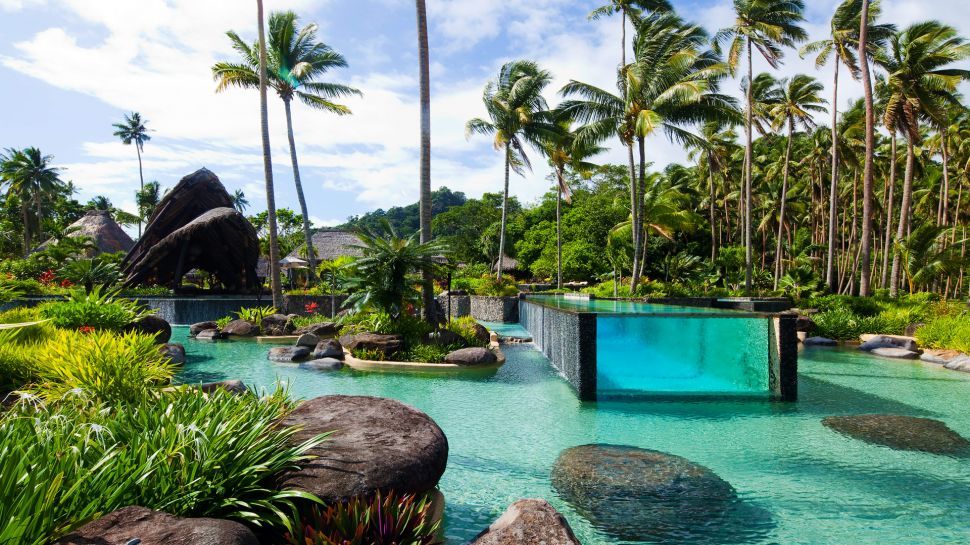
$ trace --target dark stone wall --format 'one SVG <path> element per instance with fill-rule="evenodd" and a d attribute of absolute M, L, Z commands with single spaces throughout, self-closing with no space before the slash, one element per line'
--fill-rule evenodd
<path fill-rule="evenodd" d="M 318 307 L 314 314 L 333 318 L 336 313 L 341 311 L 348 296 L 341 294 L 334 296 L 332 301 L 330 295 L 284 295 L 283 313 L 290 314 L 307 315 L 306 309 L 306 305 L 310 303 L 316 303 Z"/>
<path fill-rule="evenodd" d="M 471 316 L 478 320 L 492 322 L 519 322 L 519 297 L 511 297 L 470 296 L 470 310 Z"/>
<path fill-rule="evenodd" d="M 551 362 L 553 367 L 575 388 L 581 400 L 595 400 L 597 388 L 596 381 L 596 316 L 592 313 L 572 313 L 554 309 L 522 300 L 519 309 L 519 320 L 521 325 L 532 334 L 533 342 Z"/>
<path fill-rule="evenodd" d="M 471 314 L 471 297 L 467 295 L 450 295 L 451 315 L 451 319 L 467 316 Z M 436 298 L 443 314 L 448 313 L 449 297 L 440 295 Z"/>

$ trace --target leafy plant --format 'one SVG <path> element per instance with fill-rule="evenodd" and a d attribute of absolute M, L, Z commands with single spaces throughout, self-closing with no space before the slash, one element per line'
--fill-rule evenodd
<path fill-rule="evenodd" d="M 111 292 L 103 291 L 98 285 L 89 292 L 78 290 L 72 291 L 66 300 L 46 303 L 41 308 L 41 317 L 52 320 L 52 324 L 60 328 L 75 329 L 85 326 L 100 330 L 121 331 L 125 326 L 155 312 L 143 308 L 135 301 L 115 297 Z"/>
<path fill-rule="evenodd" d="M 405 354 L 404 359 L 409 362 L 442 363 L 447 355 L 447 354 L 462 347 L 458 345 L 449 345 L 445 346 L 424 344 L 417 344 L 412 346 Z"/>
<path fill-rule="evenodd" d="M 217 326 L 220 330 L 224 328 L 232 321 L 232 317 L 223 317 L 221 318 L 220 318 L 215 321 L 217 325 Z"/>
<path fill-rule="evenodd" d="M 121 276 L 118 264 L 96 257 L 95 258 L 79 259 L 68 261 L 58 272 L 60 277 L 76 284 L 83 286 L 89 294 L 96 286 L 108 287 L 118 282 Z"/>
<path fill-rule="evenodd" d="M 374 361 L 384 361 L 387 357 L 383 350 L 376 349 L 356 349 L 352 351 L 353 356 L 361 360 Z"/>
<path fill-rule="evenodd" d="M 440 521 L 434 521 L 432 495 L 397 495 L 393 491 L 385 494 L 378 493 L 371 498 L 355 498 L 345 502 L 338 502 L 322 507 L 313 506 L 309 514 L 296 525 L 299 531 L 285 535 L 287 545 L 432 545 L 439 542 L 437 537 Z"/>
<path fill-rule="evenodd" d="M 476 337 L 476 326 L 478 325 L 475 319 L 469 315 L 451 320 L 445 325 L 445 329 L 461 336 L 469 346 L 483 346 L 487 343 L 483 343 Z"/>
<path fill-rule="evenodd" d="M 263 307 L 242 308 L 235 313 L 238 318 L 244 320 L 257 324 L 260 324 L 264 318 L 279 313 L 278 309 L 272 306 L 261 306 Z"/>

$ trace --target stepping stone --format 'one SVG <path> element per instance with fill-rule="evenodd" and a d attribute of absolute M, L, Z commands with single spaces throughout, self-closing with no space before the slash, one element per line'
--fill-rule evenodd
<path fill-rule="evenodd" d="M 301 361 L 307 359 L 311 353 L 311 349 L 304 346 L 296 346 L 292 347 L 274 347 L 269 350 L 268 359 L 271 361 L 283 363 L 289 363 Z"/>
<path fill-rule="evenodd" d="M 918 348 L 916 338 L 896 335 L 876 335 L 864 334 L 859 337 L 863 342 L 858 348 L 864 351 L 870 351 L 881 348 L 899 348 L 914 352 L 918 352 Z"/>
<path fill-rule="evenodd" d="M 343 348 L 339 341 L 335 339 L 326 339 L 319 342 L 315 347 L 312 356 L 314 358 L 331 358 L 343 360 L 345 356 Z"/>
<path fill-rule="evenodd" d="M 201 322 L 190 325 L 189 331 L 189 335 L 194 337 L 203 331 L 213 329 L 218 329 L 218 324 L 214 321 L 204 321 L 206 322 Z"/>
<path fill-rule="evenodd" d="M 920 451 L 938 454 L 955 454 L 967 451 L 970 446 L 970 441 L 953 431 L 943 422 L 932 419 L 898 415 L 866 414 L 867 415 L 831 416 L 823 419 L 822 424 L 842 434 L 859 440 L 900 450 Z"/>
<path fill-rule="evenodd" d="M 126 545 L 138 539 L 139 545 L 259 545 L 259 541 L 250 529 L 242 524 L 234 521 L 206 518 L 181 518 L 162 512 L 135 506 L 130 506 L 110 513 L 73 531 L 55 542 L 55 545 Z"/>
<path fill-rule="evenodd" d="M 229 322 L 222 330 L 222 332 L 228 335 L 242 337 L 253 337 L 259 335 L 260 331 L 259 326 L 246 320 L 240 319 Z"/>
<path fill-rule="evenodd" d="M 964 356 L 961 352 L 953 350 L 928 349 L 923 351 L 919 359 L 925 362 L 943 365 L 959 357 Z"/>
<path fill-rule="evenodd" d="M 472 541 L 470 545 L 580 545 L 566 519 L 546 501 L 542 499 L 523 499 L 515 502 L 488 528 Z"/>
<path fill-rule="evenodd" d="M 494 352 L 486 348 L 478 347 L 472 347 L 456 350 L 446 355 L 444 359 L 445 363 L 455 364 L 465 366 L 485 365 L 494 363 L 498 360 Z"/>

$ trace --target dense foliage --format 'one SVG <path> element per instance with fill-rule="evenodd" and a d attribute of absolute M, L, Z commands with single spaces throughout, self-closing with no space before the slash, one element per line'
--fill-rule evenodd
<path fill-rule="evenodd" d="M 345 502 L 339 502 L 323 507 L 313 507 L 307 516 L 302 518 L 295 532 L 286 536 L 288 545 L 432 545 L 439 542 L 437 536 L 440 523 L 435 521 L 431 494 L 418 497 L 411 495 L 400 495 L 390 492 L 383 494 L 379 492 L 372 498 L 355 498 Z"/>

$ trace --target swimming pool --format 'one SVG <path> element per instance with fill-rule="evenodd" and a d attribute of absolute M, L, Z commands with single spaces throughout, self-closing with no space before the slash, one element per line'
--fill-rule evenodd
<path fill-rule="evenodd" d="M 544 497 L 565 515 L 584 545 L 622 543 L 602 529 L 593 527 L 553 491 L 549 475 L 552 463 L 565 447 L 597 442 L 630 445 L 673 453 L 708 467 L 733 485 L 748 508 L 743 523 L 711 535 L 702 529 L 669 543 L 837 544 L 878 543 L 916 545 L 963 543 L 970 541 L 966 514 L 970 506 L 970 471 L 965 460 L 930 454 L 897 451 L 848 439 L 822 426 L 822 417 L 841 414 L 890 413 L 938 418 L 963 435 L 970 437 L 970 376 L 922 364 L 876 359 L 853 350 L 809 348 L 800 353 L 799 402 L 783 404 L 726 399 L 710 401 L 581 401 L 531 344 L 503 347 L 509 361 L 491 377 L 457 378 L 354 372 L 321 373 L 266 361 L 268 346 L 250 342 L 203 343 L 187 339 L 187 328 L 176 327 L 173 342 L 184 342 L 189 360 L 179 378 L 188 382 L 239 379 L 262 388 L 271 388 L 278 379 L 288 384 L 292 395 L 301 398 L 337 393 L 391 397 L 415 406 L 434 418 L 449 437 L 449 464 L 440 486 L 447 499 L 446 532 L 450 545 L 464 543 L 486 527 L 514 501 L 526 497 Z"/>

